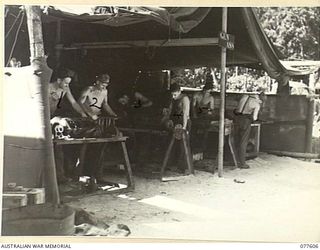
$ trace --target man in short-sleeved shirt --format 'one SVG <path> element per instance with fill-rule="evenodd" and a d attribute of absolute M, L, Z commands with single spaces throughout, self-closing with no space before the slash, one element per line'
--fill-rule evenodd
<path fill-rule="evenodd" d="M 243 95 L 239 102 L 237 107 L 234 111 L 235 115 L 235 127 L 237 139 L 237 145 L 239 161 L 239 168 L 250 168 L 245 162 L 246 156 L 246 151 L 250 134 L 251 128 L 251 123 L 257 120 L 260 109 L 262 104 L 266 98 L 265 94 L 262 92 L 258 95 Z"/>

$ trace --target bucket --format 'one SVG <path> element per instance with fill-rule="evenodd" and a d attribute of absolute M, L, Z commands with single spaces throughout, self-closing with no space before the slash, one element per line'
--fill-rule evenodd
<path fill-rule="evenodd" d="M 41 204 L 22 207 L 4 210 L 2 216 L 2 236 L 49 236 L 74 235 L 74 226 L 75 214 L 74 210 L 70 207 L 65 205 L 56 205 L 45 203 L 46 204 Z"/>

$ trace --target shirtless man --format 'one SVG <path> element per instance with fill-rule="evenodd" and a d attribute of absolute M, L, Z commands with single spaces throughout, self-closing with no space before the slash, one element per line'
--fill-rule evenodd
<path fill-rule="evenodd" d="M 69 85 L 72 79 L 69 75 L 67 70 L 60 70 L 57 75 L 57 80 L 54 82 L 49 84 L 49 93 L 50 113 L 52 118 L 54 114 L 57 109 L 61 107 L 60 105 L 63 98 L 66 96 L 73 108 L 83 117 L 87 117 L 87 116 L 83 110 L 74 98 L 69 87 Z"/>
<path fill-rule="evenodd" d="M 124 106 L 130 105 L 130 101 L 131 101 L 133 102 L 131 106 L 131 107 L 136 108 L 138 108 L 143 107 L 141 108 L 147 107 L 151 107 L 153 103 L 151 103 L 153 102 L 139 92 L 137 91 L 135 91 L 133 95 L 133 100 L 130 99 L 129 95 L 125 94 L 121 95 L 118 100 L 119 103 Z"/>
<path fill-rule="evenodd" d="M 79 103 L 85 111 L 87 115 L 97 122 L 99 124 L 99 118 L 102 113 L 102 108 L 111 116 L 117 116 L 108 103 L 108 92 L 107 88 L 110 82 L 110 76 L 107 74 L 101 74 L 96 78 L 96 82 L 91 86 L 87 87 L 82 93 L 79 99 Z M 103 169 L 101 164 L 99 164 L 97 153 L 102 151 L 102 147 L 98 144 L 96 145 L 91 145 L 87 148 L 86 155 L 84 163 L 84 168 L 85 174 L 90 176 L 94 178 L 99 182 L 104 181 L 103 176 Z M 104 129 L 103 124 L 100 124 L 100 127 L 103 132 Z"/>
<path fill-rule="evenodd" d="M 69 85 L 72 79 L 67 70 L 61 69 L 57 74 L 57 80 L 54 82 L 49 84 L 49 103 L 50 107 L 51 123 L 53 124 L 56 122 L 61 122 L 61 117 L 54 117 L 54 112 L 61 107 L 60 104 L 65 95 L 69 101 L 74 109 L 83 117 L 87 117 L 87 116 L 80 106 L 76 101 L 73 96 L 69 87 Z M 66 148 L 61 145 L 55 147 L 55 159 L 56 163 L 57 179 L 59 183 L 63 183 L 69 180 L 65 175 L 64 162 L 64 158 L 65 154 L 63 148 Z"/>
<path fill-rule="evenodd" d="M 170 88 L 172 99 L 168 112 L 164 115 L 164 118 L 168 118 L 165 120 L 163 119 L 167 128 L 173 128 L 174 125 L 180 124 L 184 130 L 190 131 L 190 101 L 187 95 L 183 94 L 179 85 L 175 83 L 173 83 Z"/>
<path fill-rule="evenodd" d="M 101 114 L 103 108 L 109 115 L 113 116 L 117 116 L 116 114 L 109 105 L 108 102 L 108 92 L 107 87 L 109 86 L 110 80 L 110 76 L 107 74 L 102 74 L 97 77 L 96 81 L 93 86 L 90 86 L 85 89 L 82 93 L 79 99 L 79 102 L 82 107 L 85 111 L 93 120 L 97 120 Z"/>
<path fill-rule="evenodd" d="M 177 83 L 173 83 L 170 88 L 171 98 L 172 96 L 172 101 L 170 105 L 168 115 L 167 113 L 168 119 L 165 124 L 168 129 L 172 129 L 180 127 L 186 131 L 186 135 L 188 147 L 190 148 L 190 138 L 189 133 L 191 129 L 190 112 L 190 101 L 187 95 L 182 93 L 181 88 Z M 176 144 L 173 150 L 173 158 L 174 162 L 177 166 L 178 170 L 184 172 L 186 164 L 184 164 L 182 153 L 184 149 L 181 142 L 180 145 Z"/>

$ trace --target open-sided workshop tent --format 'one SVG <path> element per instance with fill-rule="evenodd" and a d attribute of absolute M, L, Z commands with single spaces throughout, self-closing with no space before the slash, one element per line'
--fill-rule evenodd
<path fill-rule="evenodd" d="M 139 7 L 114 8 L 110 7 L 95 7 L 94 11 L 88 6 L 84 6 L 80 13 L 75 13 L 71 6 L 45 8 L 42 17 L 44 41 L 45 48 L 49 54 L 48 62 L 51 67 L 56 67 L 59 63 L 76 70 L 89 78 L 98 73 L 108 71 L 113 78 L 113 73 L 124 76 L 130 71 L 149 69 L 165 69 L 194 66 L 213 66 L 220 67 L 221 49 L 218 45 L 218 38 L 222 25 L 222 8 L 213 8 L 173 7 L 169 8 Z M 227 66 L 236 65 L 257 68 L 266 70 L 271 77 L 276 78 L 284 74 L 291 75 L 307 74 L 306 72 L 285 68 L 279 60 L 279 56 L 272 44 L 265 35 L 252 8 L 228 8 L 228 24 L 227 33 L 235 36 L 235 43 L 234 50 L 227 52 Z M 29 49 L 28 34 L 25 20 L 18 18 L 19 8 L 12 6 L 7 6 L 5 25 L 6 38 L 5 42 L 6 62 L 12 56 L 22 61 L 22 65 L 29 65 Z M 303 98 L 303 107 L 299 117 L 295 117 L 297 101 L 293 100 L 282 99 L 281 104 L 269 112 L 272 119 L 284 121 L 298 120 L 302 136 L 310 134 L 305 127 L 313 123 L 307 120 L 308 102 Z M 15 158 L 16 153 L 8 144 L 21 145 L 21 138 L 26 141 L 24 137 L 25 131 L 21 131 L 16 141 L 10 142 L 5 132 L 5 166 L 20 168 L 25 162 Z M 15 22 L 19 24 L 22 30 L 18 33 L 12 32 Z M 30 96 L 28 86 L 21 81 L 24 90 L 26 98 Z M 283 129 L 279 126 L 273 135 L 277 136 Z M 17 117 L 11 124 L 19 124 L 21 117 Z M 14 112 L 10 105 L 10 101 L 8 97 L 7 110 Z M 21 111 L 20 106 L 16 104 L 16 112 Z M 27 110 L 26 117 L 28 112 L 32 115 L 32 110 Z M 293 126 L 298 127 L 294 123 L 289 129 Z M 289 113 L 287 107 L 291 109 Z"/>

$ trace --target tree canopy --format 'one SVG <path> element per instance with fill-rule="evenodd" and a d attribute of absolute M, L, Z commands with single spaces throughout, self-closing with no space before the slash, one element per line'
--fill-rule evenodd
<path fill-rule="evenodd" d="M 268 37 L 283 55 L 285 59 L 297 60 L 301 59 L 312 60 L 320 60 L 320 7 L 263 7 L 255 9 L 261 22 L 261 24 Z"/>

